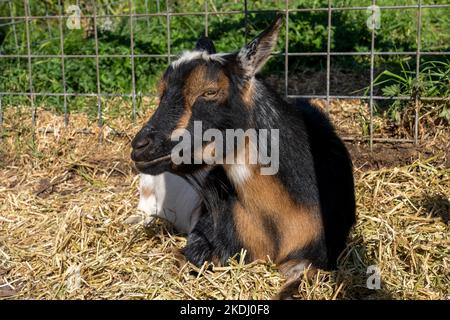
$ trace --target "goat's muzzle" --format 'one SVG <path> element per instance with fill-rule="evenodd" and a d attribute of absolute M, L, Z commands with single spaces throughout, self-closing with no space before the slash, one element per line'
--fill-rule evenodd
<path fill-rule="evenodd" d="M 171 163 L 170 158 L 170 150 L 165 150 L 167 146 L 166 146 L 160 141 L 162 137 L 156 138 L 157 132 L 147 125 L 142 128 L 132 140 L 131 145 L 133 149 L 131 153 L 131 159 L 135 162 L 135 166 L 138 171 L 151 174 L 154 173 L 159 173 L 168 169 L 167 166 Z"/>

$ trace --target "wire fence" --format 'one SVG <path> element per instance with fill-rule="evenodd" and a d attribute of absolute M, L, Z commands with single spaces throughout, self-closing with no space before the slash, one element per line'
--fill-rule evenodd
<path fill-rule="evenodd" d="M 131 98 L 133 120 L 137 119 L 136 109 L 137 99 L 144 96 L 153 97 L 153 93 L 138 92 L 136 85 L 135 60 L 141 58 L 155 58 L 166 59 L 168 63 L 177 57 L 178 52 L 174 52 L 171 43 L 171 20 L 178 16 L 195 16 L 203 18 L 205 35 L 209 34 L 209 21 L 211 17 L 219 15 L 242 15 L 245 28 L 245 39 L 248 39 L 249 15 L 253 13 L 271 13 L 280 12 L 285 15 L 285 34 L 289 35 L 289 14 L 299 13 L 322 12 L 327 13 L 327 43 L 325 52 L 289 52 L 289 36 L 284 37 L 285 45 L 284 51 L 273 54 L 284 58 L 284 94 L 286 98 L 310 98 L 324 99 L 328 107 L 333 99 L 354 99 L 367 100 L 370 114 L 368 136 L 360 137 L 345 137 L 349 140 L 367 140 L 372 148 L 373 142 L 394 141 L 419 143 L 419 116 L 420 104 L 424 101 L 449 101 L 448 97 L 438 96 L 422 97 L 418 94 L 411 96 L 389 96 L 376 95 L 374 91 L 374 62 L 376 56 L 415 56 L 415 77 L 417 81 L 420 76 L 421 56 L 450 56 L 450 51 L 438 51 L 422 50 L 422 14 L 424 9 L 443 9 L 450 8 L 450 4 L 423 4 L 421 0 L 417 0 L 416 4 L 408 5 L 377 6 L 376 0 L 371 0 L 371 6 L 333 7 L 333 0 L 328 0 L 328 7 L 292 8 L 289 4 L 289 0 L 284 0 L 284 4 L 281 8 L 266 10 L 248 10 L 248 0 L 241 1 L 242 10 L 211 10 L 209 0 L 204 1 L 203 11 L 189 12 L 177 12 L 172 10 L 170 0 L 153 0 L 152 4 L 157 6 L 156 12 L 148 12 L 150 0 L 144 0 L 145 12 L 136 13 L 134 0 L 110 1 L 109 6 L 120 2 L 128 5 L 127 12 L 111 13 L 98 9 L 105 4 L 99 4 L 95 1 L 90 2 L 91 11 L 81 17 L 93 20 L 92 29 L 96 50 L 91 54 L 65 54 L 65 31 L 68 19 L 74 19 L 74 14 L 67 11 L 67 5 L 80 6 L 80 0 L 66 1 L 58 0 L 58 12 L 49 12 L 47 2 L 44 1 L 45 13 L 38 15 L 33 15 L 30 8 L 30 0 L 17 1 L 13 0 L 0 0 L 0 4 L 8 7 L 10 15 L 0 16 L 0 27 L 7 27 L 11 29 L 11 34 L 18 52 L 10 53 L 0 52 L 0 65 L 3 59 L 25 59 L 27 65 L 28 91 L 0 91 L 0 128 L 3 122 L 3 101 L 5 97 L 18 96 L 28 97 L 31 108 L 32 125 L 36 126 L 36 98 L 44 96 L 62 97 L 65 125 L 69 122 L 68 97 L 96 97 L 98 125 L 103 126 L 103 97 L 122 97 Z M 406 9 L 415 10 L 417 20 L 415 33 L 417 46 L 415 51 L 376 51 L 376 24 L 377 12 L 388 10 L 404 10 Z M 361 52 L 334 52 L 331 45 L 333 14 L 339 11 L 350 11 L 348 10 L 372 11 L 370 50 Z M 413 101 L 415 107 L 413 139 L 385 138 L 374 138 L 374 104 L 375 100 L 400 100 Z M 370 75 L 368 93 L 362 95 L 332 94 L 330 90 L 331 58 L 340 56 L 364 56 L 370 58 Z M 290 78 L 289 57 L 324 57 L 326 61 L 326 94 L 309 94 L 293 93 L 289 91 L 289 82 Z M 113 54 L 99 53 L 98 21 L 113 18 L 128 18 L 130 31 L 129 54 Z M 155 54 L 135 53 L 135 21 L 157 17 L 165 21 L 167 46 L 164 53 Z M 100 58 L 120 58 L 129 59 L 131 66 L 131 92 L 113 93 L 102 92 L 100 82 Z M 90 58 L 95 59 L 96 88 L 95 92 L 69 92 L 67 88 L 65 67 L 68 59 L 81 59 Z M 62 92 L 36 92 L 33 80 L 33 62 L 36 58 L 60 60 Z M 48 39 L 59 41 L 59 54 L 34 54 L 31 49 L 40 45 L 31 38 L 30 31 L 32 21 L 37 19 L 46 21 L 48 30 Z M 17 31 L 18 25 L 25 26 L 25 37 L 23 45 L 19 43 L 20 36 Z M 51 30 L 51 22 L 58 22 L 59 36 L 55 38 Z M 23 14 L 19 14 L 12 8 L 19 3 L 24 8 Z M 19 54 L 20 49 L 25 49 L 26 53 Z"/>

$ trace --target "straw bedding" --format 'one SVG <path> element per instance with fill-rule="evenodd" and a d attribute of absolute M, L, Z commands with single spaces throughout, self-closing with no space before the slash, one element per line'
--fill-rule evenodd
<path fill-rule="evenodd" d="M 70 125 L 65 128 L 61 117 L 45 111 L 39 111 L 37 128 L 33 134 L 28 114 L 6 112 L 0 151 L 0 298 L 7 299 L 267 299 L 274 295 L 284 282 L 271 261 L 259 261 L 249 264 L 234 260 L 227 267 L 198 269 L 191 265 L 178 266 L 172 250 L 184 246 L 185 239 L 163 221 L 158 221 L 146 228 L 142 225 L 124 223 L 130 216 L 139 214 L 136 210 L 138 198 L 136 173 L 129 158 L 130 140 L 139 128 L 124 117 L 108 118 L 99 144 L 99 132 L 84 115 L 72 115 Z M 358 218 L 346 251 L 342 256 L 339 272 L 320 272 L 313 281 L 304 281 L 299 288 L 298 298 L 306 299 L 450 299 L 450 171 L 446 152 L 437 151 L 425 157 L 420 155 L 403 164 L 377 168 L 354 157 Z M 381 289 L 375 290 L 367 289 L 367 267 L 375 264 L 381 273 Z M 144 122 L 145 115 L 137 121 Z"/>

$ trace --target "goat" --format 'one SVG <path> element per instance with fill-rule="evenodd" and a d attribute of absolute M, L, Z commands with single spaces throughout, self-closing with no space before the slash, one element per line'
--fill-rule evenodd
<path fill-rule="evenodd" d="M 206 260 L 221 265 L 244 248 L 247 252 L 246 261 L 269 258 L 276 263 L 288 280 L 278 298 L 289 298 L 293 290 L 297 289 L 304 270 L 336 269 L 338 257 L 344 249 L 349 232 L 355 221 L 355 200 L 351 158 L 326 115 L 306 102 L 290 104 L 269 87 L 257 73 L 269 58 L 275 46 L 282 23 L 282 17 L 278 16 L 270 26 L 238 52 L 217 55 L 213 42 L 205 37 L 200 38 L 193 51 L 185 53 L 168 67 L 159 84 L 160 103 L 154 114 L 132 141 L 133 150 L 131 156 L 138 171 L 149 174 L 158 174 L 168 171 L 189 179 L 203 197 L 202 212 L 182 251 L 187 260 L 196 265 L 202 265 Z M 172 156 L 176 143 L 173 138 L 180 129 L 194 136 L 194 121 L 202 121 L 203 130 L 214 128 L 223 133 L 229 129 L 279 129 L 279 142 L 265 146 L 279 147 L 279 170 L 273 175 L 261 175 L 262 162 L 238 164 L 195 162 L 175 163 Z M 199 150 L 193 145 L 193 157 L 210 147 L 210 143 L 202 143 Z M 250 150 L 253 146 L 247 141 L 239 152 Z"/>

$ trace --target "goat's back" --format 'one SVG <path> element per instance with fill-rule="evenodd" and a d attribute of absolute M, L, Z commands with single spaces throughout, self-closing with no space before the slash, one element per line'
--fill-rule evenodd
<path fill-rule="evenodd" d="M 355 202 L 353 172 L 352 164 L 350 156 L 344 144 L 337 134 L 328 117 L 318 109 L 307 102 L 302 100 L 296 100 L 293 104 L 301 110 L 308 135 L 312 154 L 314 161 L 314 165 L 319 193 L 324 226 L 324 230 L 328 256 L 328 268 L 335 268 L 338 257 L 345 248 L 348 235 L 350 229 L 355 222 Z"/>

